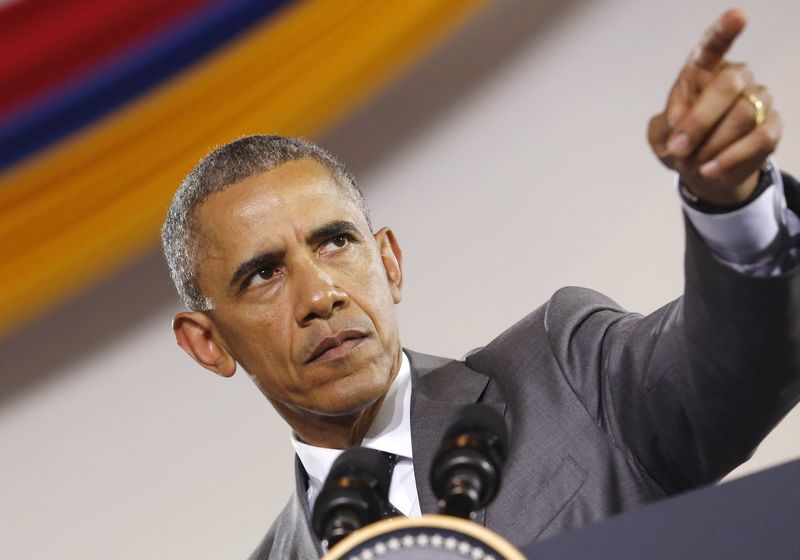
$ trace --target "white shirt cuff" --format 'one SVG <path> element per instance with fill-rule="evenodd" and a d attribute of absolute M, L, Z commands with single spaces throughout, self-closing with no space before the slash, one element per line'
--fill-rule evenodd
<path fill-rule="evenodd" d="M 744 207 L 730 212 L 718 214 L 707 214 L 692 208 L 683 200 L 683 208 L 691 222 L 714 253 L 722 260 L 737 264 L 749 264 L 758 261 L 780 233 L 782 226 L 782 218 L 786 204 L 781 175 L 774 164 L 771 170 L 772 184 L 756 199 Z"/>

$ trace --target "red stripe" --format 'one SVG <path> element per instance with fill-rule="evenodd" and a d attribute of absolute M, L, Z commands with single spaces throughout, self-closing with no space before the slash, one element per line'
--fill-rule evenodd
<path fill-rule="evenodd" d="M 0 87 L 0 119 L 31 99 L 87 71 L 193 11 L 197 7 L 210 5 L 210 0 L 24 0 L 4 7 L 0 12 Z"/>

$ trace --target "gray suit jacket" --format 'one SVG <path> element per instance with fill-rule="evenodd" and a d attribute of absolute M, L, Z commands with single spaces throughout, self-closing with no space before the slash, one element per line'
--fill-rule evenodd
<path fill-rule="evenodd" d="M 563 288 L 541 307 L 462 362 L 408 352 L 412 369 L 411 425 L 415 474 L 422 513 L 435 512 L 436 506 L 429 482 L 431 461 L 449 418 L 459 406 L 480 401 L 490 405 L 504 415 L 512 441 L 501 490 L 477 520 L 520 546 L 690 488 L 715 481 L 748 458 L 763 437 L 800 399 L 800 274 L 797 267 L 779 277 L 755 278 L 739 274 L 716 262 L 693 230 L 687 227 L 685 296 L 646 316 L 626 312 L 609 298 L 585 288 Z M 310 528 L 303 469 L 297 461 L 297 490 L 250 559 L 318 558 L 322 551 Z"/>

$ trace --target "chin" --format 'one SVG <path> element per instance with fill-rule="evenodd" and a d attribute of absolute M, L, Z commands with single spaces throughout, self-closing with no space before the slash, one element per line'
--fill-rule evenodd
<path fill-rule="evenodd" d="M 317 390 L 323 392 L 317 402 L 316 411 L 324 415 L 335 416 L 343 416 L 356 414 L 372 405 L 386 394 L 390 386 L 390 376 L 377 376 L 370 372 L 366 373 L 354 374 L 332 382 Z"/>

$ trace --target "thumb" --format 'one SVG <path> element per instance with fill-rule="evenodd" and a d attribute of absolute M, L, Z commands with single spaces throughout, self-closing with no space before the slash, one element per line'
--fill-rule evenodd
<path fill-rule="evenodd" d="M 672 129 L 666 112 L 655 115 L 651 118 L 649 122 L 647 131 L 648 141 L 654 153 L 667 167 L 674 168 L 671 154 L 666 145 Z"/>

